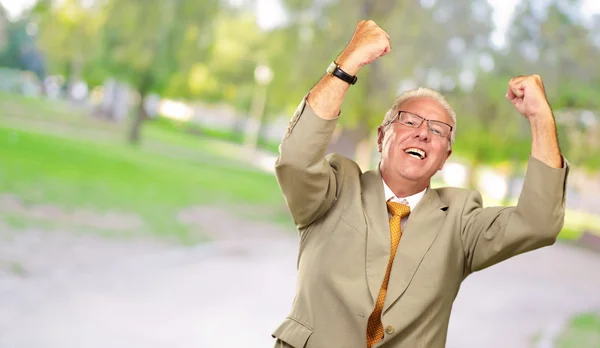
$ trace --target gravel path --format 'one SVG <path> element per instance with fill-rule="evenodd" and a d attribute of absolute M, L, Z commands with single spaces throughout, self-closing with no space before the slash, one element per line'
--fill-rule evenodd
<path fill-rule="evenodd" d="M 16 232 L 0 227 L 0 290 L 0 348 L 191 347 L 197 348 L 254 347 L 272 347 L 270 333 L 287 314 L 294 294 L 297 245 L 294 236 L 271 225 L 223 218 L 224 211 L 210 210 L 203 213 L 208 217 L 220 217 L 220 229 L 232 231 L 235 226 L 238 234 L 229 233 L 222 240 L 193 247 L 185 247 L 145 240 L 118 240 L 56 232 L 30 230 Z M 600 255 L 560 244 L 518 257 L 467 278 L 457 299 L 450 327 L 448 347 L 512 347 L 531 347 L 532 334 L 541 331 L 550 338 L 569 316 L 582 311 L 600 310 Z"/>

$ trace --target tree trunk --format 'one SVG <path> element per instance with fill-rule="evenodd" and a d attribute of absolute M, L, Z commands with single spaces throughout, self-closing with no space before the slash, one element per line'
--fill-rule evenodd
<path fill-rule="evenodd" d="M 138 145 L 140 141 L 141 137 L 141 130 L 143 123 L 147 118 L 146 112 L 144 108 L 144 96 L 142 96 L 135 116 L 131 126 L 128 139 L 130 143 L 134 145 Z"/>
<path fill-rule="evenodd" d="M 149 71 L 146 71 L 142 78 L 139 82 L 137 87 L 140 97 L 139 102 L 138 109 L 134 118 L 129 134 L 129 142 L 134 145 L 139 144 L 141 137 L 141 129 L 145 120 L 148 118 L 145 108 L 144 102 L 146 97 L 150 91 L 150 87 L 152 83 L 152 77 Z"/>

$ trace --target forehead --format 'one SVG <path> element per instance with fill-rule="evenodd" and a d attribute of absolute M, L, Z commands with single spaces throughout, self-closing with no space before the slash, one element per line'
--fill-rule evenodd
<path fill-rule="evenodd" d="M 419 97 L 413 98 L 403 102 L 399 105 L 399 110 L 410 112 L 431 120 L 441 121 L 446 123 L 451 124 L 451 119 L 447 111 L 439 102 L 432 98 L 426 97 Z"/>

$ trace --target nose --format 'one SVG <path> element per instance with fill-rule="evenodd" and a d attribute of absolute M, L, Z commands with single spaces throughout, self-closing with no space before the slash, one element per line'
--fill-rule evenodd
<path fill-rule="evenodd" d="M 430 136 L 427 121 L 425 121 L 417 128 L 416 128 L 413 136 L 422 140 L 423 141 L 428 141 Z"/>

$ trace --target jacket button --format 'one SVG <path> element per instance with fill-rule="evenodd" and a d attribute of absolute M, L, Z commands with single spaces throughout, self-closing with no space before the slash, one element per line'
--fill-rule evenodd
<path fill-rule="evenodd" d="M 386 328 L 386 333 L 388 334 L 392 334 L 394 332 L 394 328 L 393 327 L 388 325 Z"/>

